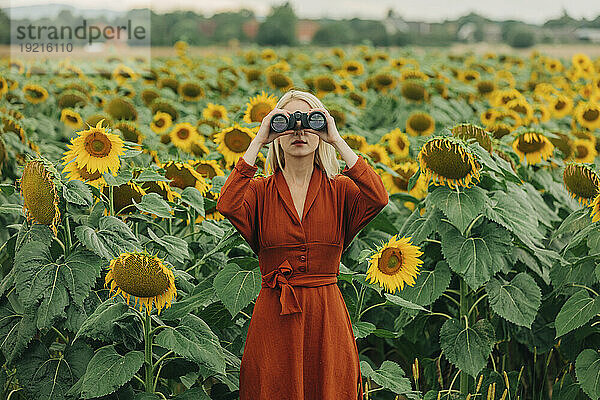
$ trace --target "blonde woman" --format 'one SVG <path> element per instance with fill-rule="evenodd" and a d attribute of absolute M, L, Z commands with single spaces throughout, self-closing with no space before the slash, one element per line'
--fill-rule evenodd
<path fill-rule="evenodd" d="M 273 110 L 263 119 L 257 134 L 226 180 L 217 203 L 217 210 L 230 220 L 258 256 L 262 279 L 262 287 L 255 304 L 247 335 L 241 363 L 239 389 L 240 400 L 362 400 L 363 388 L 357 347 L 345 302 L 336 283 L 342 253 L 359 231 L 388 204 L 388 195 L 381 178 L 368 164 L 365 159 L 354 152 L 339 134 L 333 118 L 318 98 L 307 92 L 292 90 L 282 96 Z M 327 129 L 322 131 L 301 128 L 300 123 L 292 130 L 277 134 L 270 129 L 270 118 L 277 113 L 308 112 L 318 110 L 326 115 Z M 269 149 L 266 161 L 271 174 L 265 177 L 253 177 L 258 168 L 254 164 L 259 150 L 269 143 Z M 335 151 L 340 153 L 346 164 L 341 173 Z"/>

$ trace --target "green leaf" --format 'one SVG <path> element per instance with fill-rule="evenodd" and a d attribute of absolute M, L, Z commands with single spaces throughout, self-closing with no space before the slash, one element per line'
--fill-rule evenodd
<path fill-rule="evenodd" d="M 586 289 L 581 289 L 573 294 L 564 304 L 556 317 L 555 323 L 556 333 L 555 339 L 585 324 L 598 313 L 600 313 L 600 301 L 598 297 L 594 298 L 590 297 Z"/>
<path fill-rule="evenodd" d="M 156 343 L 165 348 L 169 349 L 189 360 L 206 367 L 217 373 L 225 374 L 225 358 L 218 338 L 204 321 L 195 315 L 187 314 L 176 327 L 171 327 L 163 329 L 155 338 Z"/>
<path fill-rule="evenodd" d="M 429 237 L 440 223 L 443 214 L 437 209 L 430 209 L 422 216 L 420 215 L 420 211 L 417 207 L 405 222 L 400 230 L 400 237 L 406 236 L 412 238 L 411 241 L 413 245 L 419 245 Z"/>
<path fill-rule="evenodd" d="M 22 358 L 16 363 L 17 375 L 20 383 L 24 388 L 28 398 L 39 400 L 64 400 L 67 392 L 85 372 L 86 365 L 92 357 L 93 351 L 85 344 L 81 343 L 67 347 L 63 357 L 51 356 L 45 345 L 37 339 L 28 349 L 27 356 Z"/>
<path fill-rule="evenodd" d="M 233 318 L 246 306 L 257 297 L 261 288 L 262 279 L 260 269 L 257 268 L 251 271 L 246 270 L 242 270 L 235 264 L 229 263 L 215 276 L 213 284 L 217 295 L 231 314 Z"/>
<path fill-rule="evenodd" d="M 37 318 L 36 325 L 40 330 L 51 326 L 57 318 L 64 315 L 64 309 L 69 303 L 69 296 L 74 303 L 81 304 L 90 291 L 100 273 L 103 264 L 102 260 L 90 252 L 78 248 L 70 254 L 64 262 L 58 263 L 53 261 L 49 247 L 40 242 L 34 241 L 23 246 L 15 257 L 16 287 L 19 298 L 26 307 L 37 307 L 36 314 Z"/>
<path fill-rule="evenodd" d="M 407 188 L 407 191 L 411 191 L 413 189 L 417 182 L 420 176 L 421 172 L 419 167 L 415 173 L 413 174 L 409 180 Z"/>
<path fill-rule="evenodd" d="M 510 282 L 494 278 L 491 279 L 486 286 L 486 292 L 488 293 L 490 306 L 496 313 L 512 323 L 530 328 L 541 305 L 541 292 L 534 279 L 525 272 L 521 272 L 514 277 Z"/>
<path fill-rule="evenodd" d="M 594 400 L 598 400 L 600 397 L 600 355 L 597 351 L 590 349 L 585 349 L 577 357 L 575 365 L 575 370 L 578 382 L 585 393 Z"/>
<path fill-rule="evenodd" d="M 168 182 L 172 181 L 156 171 L 149 169 L 145 169 L 140 172 L 140 173 L 137 178 L 134 179 L 134 182 L 138 183 L 151 182 L 161 181 L 164 182 Z"/>
<path fill-rule="evenodd" d="M 75 235 L 87 249 L 106 260 L 111 260 L 117 257 L 124 252 L 133 252 L 141 250 L 138 239 L 127 225 L 116 217 L 110 216 L 104 216 L 99 219 L 99 229 L 95 230 L 88 226 L 82 225 L 75 228 Z"/>
<path fill-rule="evenodd" d="M 72 341 L 74 342 L 81 336 L 103 341 L 110 342 L 115 339 L 113 330 L 114 328 L 114 321 L 129 311 L 129 307 L 125 302 L 119 301 L 115 302 L 115 298 L 110 298 L 96 308 L 96 309 L 84 322 Z"/>
<path fill-rule="evenodd" d="M 438 208 L 444 213 L 456 228 L 463 234 L 471 222 L 479 215 L 483 212 L 487 197 L 484 190 L 476 186 L 462 190 L 454 190 L 444 186 L 440 186 L 432 191 L 427 197 L 428 204 Z"/>
<path fill-rule="evenodd" d="M 193 388 L 189 389 L 178 395 L 173 398 L 173 400 L 211 400 L 211 399 L 202 386 L 198 386 Z"/>
<path fill-rule="evenodd" d="M 464 278 L 471 289 L 476 290 L 488 281 L 495 274 L 501 270 L 505 262 L 504 256 L 509 254 L 511 247 L 511 238 L 507 231 L 490 222 L 485 222 L 480 227 L 470 238 L 464 238 L 456 228 L 448 224 L 444 224 L 440 227 L 442 250 L 452 270 Z"/>
<path fill-rule="evenodd" d="M 353 332 L 355 338 L 362 338 L 366 337 L 372 333 L 376 330 L 376 326 L 373 324 L 369 322 L 365 321 L 359 321 L 352 324 Z"/>
<path fill-rule="evenodd" d="M 103 173 L 103 176 L 108 186 L 119 186 L 125 184 L 130 181 L 133 177 L 132 172 L 128 170 L 123 170 L 119 172 L 117 176 L 112 175 L 109 171 Z"/>
<path fill-rule="evenodd" d="M 207 279 L 198 285 L 189 296 L 182 299 L 179 299 L 167 309 L 161 312 L 161 318 L 164 320 L 169 321 L 182 318 L 188 314 L 194 313 L 198 308 L 206 306 L 218 300 L 214 288 Z"/>
<path fill-rule="evenodd" d="M 570 374 L 565 374 L 561 379 L 554 383 L 552 395 L 552 400 L 590 400 L 581 390 L 579 385 L 573 379 Z"/>
<path fill-rule="evenodd" d="M 197 213 L 203 217 L 205 217 L 205 213 L 204 198 L 200 192 L 194 187 L 186 187 L 183 191 L 181 197 L 182 202 L 186 203 L 196 210 Z"/>
<path fill-rule="evenodd" d="M 132 351 L 123 356 L 116 352 L 114 345 L 110 345 L 101 348 L 96 352 L 88 364 L 83 380 L 81 388 L 81 395 L 85 400 L 110 394 L 132 379 L 134 374 L 138 371 L 144 362 L 144 353 L 140 351 Z"/>
<path fill-rule="evenodd" d="M 14 360 L 19 357 L 37 332 L 35 321 L 35 310 L 28 309 L 24 314 L 17 313 L 8 305 L 8 299 L 4 297 L 0 306 L 0 348 L 9 364 Z"/>
<path fill-rule="evenodd" d="M 77 180 L 69 180 L 63 187 L 63 195 L 66 201 L 77 205 L 90 207 L 93 203 L 93 198 L 92 193 L 90 189 L 84 182 Z"/>
<path fill-rule="evenodd" d="M 407 394 L 413 392 L 410 380 L 405 375 L 405 373 L 399 365 L 393 361 L 387 360 L 382 362 L 380 369 L 373 370 L 368 362 L 364 361 L 359 362 L 362 375 L 372 380 L 379 385 L 388 390 L 396 394 Z"/>
<path fill-rule="evenodd" d="M 467 328 L 463 320 L 460 321 L 453 318 L 445 321 L 440 331 L 440 345 L 447 359 L 453 364 L 463 371 L 474 377 L 486 366 L 488 358 L 491 353 L 495 340 L 495 334 L 492 325 L 485 319 L 481 319 Z"/>
<path fill-rule="evenodd" d="M 426 306 L 432 303 L 441 296 L 448 287 L 451 279 L 451 273 L 446 261 L 439 261 L 433 271 L 421 270 L 413 286 L 405 285 L 403 290 L 399 291 L 399 296 L 411 302 L 422 306 Z"/>
<path fill-rule="evenodd" d="M 394 304 L 407 308 L 415 310 L 424 311 L 429 311 L 423 307 L 419 305 L 406 300 L 401 297 L 393 295 L 389 293 L 384 293 L 384 295 L 388 301 L 389 301 Z"/>
<path fill-rule="evenodd" d="M 132 201 L 137 209 L 141 210 L 140 211 L 155 215 L 159 217 L 168 219 L 173 217 L 172 210 L 170 206 L 159 194 L 155 193 L 150 193 L 143 196 L 140 203 L 136 203 L 133 198 Z"/>
<path fill-rule="evenodd" d="M 175 236 L 165 235 L 158 237 L 152 230 L 148 228 L 148 233 L 154 244 L 157 244 L 161 247 L 166 251 L 166 256 L 169 256 L 173 258 L 178 262 L 183 263 L 186 259 L 190 259 L 187 242 L 185 240 Z"/>

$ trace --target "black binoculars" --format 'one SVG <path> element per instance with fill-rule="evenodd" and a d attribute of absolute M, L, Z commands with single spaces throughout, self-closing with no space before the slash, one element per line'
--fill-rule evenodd
<path fill-rule="evenodd" d="M 273 115 L 270 122 L 270 127 L 273 132 L 280 133 L 290 130 L 294 130 L 298 121 L 300 121 L 301 127 L 300 129 L 307 128 L 319 131 L 325 129 L 327 125 L 325 113 L 318 111 L 313 111 L 309 113 L 304 113 L 300 111 L 296 111 L 289 115 L 282 113 L 278 113 Z"/>

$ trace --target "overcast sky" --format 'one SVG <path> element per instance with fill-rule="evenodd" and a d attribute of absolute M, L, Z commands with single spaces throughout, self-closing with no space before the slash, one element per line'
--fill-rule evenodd
<path fill-rule="evenodd" d="M 455 18 L 473 11 L 493 19 L 515 19 L 538 24 L 561 15 L 564 8 L 572 17 L 592 19 L 600 15 L 600 0 L 424 0 L 290 0 L 298 16 L 311 18 L 318 17 L 345 18 L 357 17 L 379 19 L 384 17 L 388 8 L 392 8 L 407 20 L 439 21 Z M 124 10 L 141 6 L 150 6 L 158 13 L 176 9 L 191 9 L 208 16 L 220 11 L 248 8 L 254 10 L 257 15 L 267 15 L 272 4 L 281 4 L 284 0 L 101 0 L 55 0 L 51 1 L 37 0 L 0 0 L 0 7 L 56 3 L 67 4 L 83 8 Z"/>

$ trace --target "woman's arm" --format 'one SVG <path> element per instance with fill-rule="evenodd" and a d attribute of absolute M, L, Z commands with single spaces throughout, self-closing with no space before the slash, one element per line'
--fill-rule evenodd
<path fill-rule="evenodd" d="M 352 180 L 345 185 L 344 193 L 345 199 L 345 208 L 344 212 L 345 224 L 344 244 L 343 248 L 345 249 L 360 230 L 366 226 L 388 203 L 389 199 L 388 193 L 379 174 L 371 167 L 363 157 L 356 154 L 343 139 L 333 142 L 334 147 L 338 150 L 347 164 L 341 172 Z"/>
<path fill-rule="evenodd" d="M 259 166 L 253 165 L 260 148 L 259 142 L 253 140 L 243 157 L 238 160 L 220 191 L 220 195 L 217 200 L 216 209 L 228 219 L 240 233 L 248 243 L 256 255 L 259 250 L 256 222 L 257 224 L 257 207 L 261 189 L 256 179 L 252 179 Z"/>

